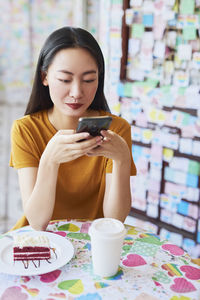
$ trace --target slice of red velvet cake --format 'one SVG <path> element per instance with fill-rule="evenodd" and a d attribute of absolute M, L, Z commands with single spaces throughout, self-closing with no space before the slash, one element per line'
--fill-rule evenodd
<path fill-rule="evenodd" d="M 20 234 L 22 235 L 18 235 L 14 236 L 13 253 L 14 257 L 14 261 L 23 260 L 39 260 L 50 259 L 51 255 L 50 253 L 50 249 L 49 240 L 47 236 L 41 235 L 36 236 L 25 234 Z"/>

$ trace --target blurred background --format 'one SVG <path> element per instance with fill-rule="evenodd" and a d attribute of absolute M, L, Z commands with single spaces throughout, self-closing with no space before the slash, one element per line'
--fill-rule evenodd
<path fill-rule="evenodd" d="M 10 130 L 13 120 L 23 116 L 29 97 L 36 63 L 39 52 L 47 36 L 54 30 L 64 26 L 73 26 L 85 28 L 92 33 L 99 43 L 103 52 L 106 66 L 105 93 L 112 113 L 123 116 L 132 126 L 133 155 L 139 174 L 131 179 L 132 209 L 125 223 L 145 228 L 152 232 L 160 235 L 164 239 L 168 239 L 187 250 L 194 257 L 200 256 L 200 120 L 200 73 L 200 20 L 200 1 L 196 0 L 60 0 L 0 0 L 0 191 L 0 233 L 9 230 L 22 215 L 22 210 L 16 170 L 9 167 L 10 147 Z"/>

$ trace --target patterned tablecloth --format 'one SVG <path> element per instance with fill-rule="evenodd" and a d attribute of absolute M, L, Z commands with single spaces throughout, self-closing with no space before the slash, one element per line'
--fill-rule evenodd
<path fill-rule="evenodd" d="M 198 266 L 192 263 L 189 255 L 180 248 L 167 241 L 161 241 L 157 235 L 147 232 L 138 228 L 126 225 L 127 230 L 127 234 L 124 241 L 120 265 L 117 274 L 112 277 L 102 278 L 93 274 L 91 260 L 91 249 L 90 238 L 88 234 L 88 229 L 91 223 L 87 221 L 83 222 L 78 220 L 62 220 L 49 223 L 48 230 L 54 232 L 71 241 L 75 250 L 75 254 L 71 261 L 62 267 L 46 274 L 31 276 L 20 276 L 5 274 L 0 269 L 0 300 L 27 300 L 31 299 L 52 300 L 66 299 L 71 300 L 98 300 L 102 299 L 117 300 L 127 299 L 136 300 L 143 300 L 147 299 L 152 300 L 200 300 L 200 270 Z M 24 232 L 32 229 L 28 226 L 17 231 Z M 3 240 L 4 239 L 0 239 L 0 244 Z"/>

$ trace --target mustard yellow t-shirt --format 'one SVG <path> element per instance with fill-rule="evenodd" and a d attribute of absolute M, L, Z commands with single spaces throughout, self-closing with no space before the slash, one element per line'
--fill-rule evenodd
<path fill-rule="evenodd" d="M 91 157 L 84 156 L 66 163 L 62 163 L 59 168 L 56 191 L 56 199 L 52 219 L 63 219 L 67 218 L 78 219 L 93 219 L 103 217 L 103 202 L 105 186 L 105 173 L 112 173 L 112 160 L 104 157 Z M 48 142 L 57 131 L 49 121 L 47 111 L 45 110 L 29 115 L 27 115 L 18 120 L 14 121 L 11 132 L 11 152 L 10 165 L 16 169 L 28 167 L 38 167 L 41 156 Z M 100 115 L 111 115 L 113 119 L 109 130 L 114 131 L 125 139 L 131 151 L 132 146 L 131 137 L 131 131 L 130 126 L 127 121 L 122 118 L 100 110 Z M 131 167 L 131 175 L 136 175 L 136 169 L 132 158 Z M 20 223 L 19 227 L 28 223 L 24 216 Z"/>

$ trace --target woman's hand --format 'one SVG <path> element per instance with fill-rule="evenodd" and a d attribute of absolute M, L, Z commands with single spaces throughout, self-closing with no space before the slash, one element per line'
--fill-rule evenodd
<path fill-rule="evenodd" d="M 96 147 L 102 143 L 102 137 L 98 136 L 99 137 L 89 138 L 90 137 L 89 133 L 84 132 L 82 133 L 77 133 L 73 130 L 59 130 L 51 139 L 48 143 L 42 155 L 42 159 L 44 159 L 58 165 L 58 164 L 68 162 L 76 159 L 81 156 L 85 155 L 89 152 Z"/>
<path fill-rule="evenodd" d="M 103 211 L 104 217 L 108 217 L 120 219 L 123 223 L 130 210 L 131 204 L 130 181 L 131 156 L 129 147 L 126 141 L 119 135 L 112 131 L 108 130 L 107 131 L 103 130 L 101 133 L 103 137 L 102 143 L 96 148 L 94 148 L 87 153 L 88 156 L 103 156 L 113 160 L 113 164 L 112 169 L 112 173 L 106 173 L 106 180 L 104 197 L 103 204 Z"/>
<path fill-rule="evenodd" d="M 101 134 L 103 137 L 103 139 L 99 146 L 88 151 L 87 155 L 90 156 L 104 156 L 111 159 L 116 162 L 129 162 L 131 158 L 129 148 L 126 142 L 121 136 L 110 130 L 103 130 L 102 129 Z"/>

